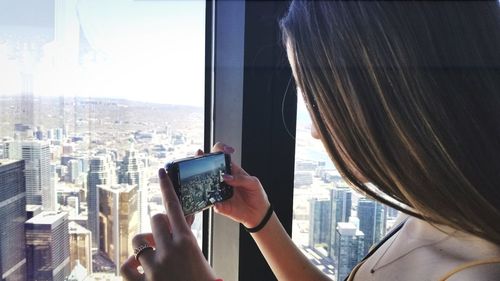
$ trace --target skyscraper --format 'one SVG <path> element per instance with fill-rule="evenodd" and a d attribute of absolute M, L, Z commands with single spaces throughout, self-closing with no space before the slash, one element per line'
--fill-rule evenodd
<path fill-rule="evenodd" d="M 139 228 L 140 232 L 146 232 L 150 230 L 146 227 L 149 223 L 149 219 L 147 209 L 147 186 L 145 180 L 145 174 L 144 176 L 145 168 L 143 162 L 139 158 L 136 151 L 132 149 L 126 151 L 126 154 L 120 166 L 119 183 L 127 184 L 132 185 L 137 185 L 138 189 L 139 197 L 138 205 L 139 217 Z"/>
<path fill-rule="evenodd" d="M 70 265 L 71 271 L 79 264 L 85 268 L 89 276 L 92 272 L 92 253 L 91 232 L 87 229 L 72 221 L 69 224 L 70 248 Z"/>
<path fill-rule="evenodd" d="M 48 143 L 42 141 L 34 140 L 32 141 L 22 141 L 9 143 L 8 150 L 8 157 L 12 159 L 21 159 L 25 160 L 26 192 L 26 198 L 27 204 L 39 205 L 43 205 L 44 210 L 48 211 L 56 209 L 56 199 L 55 192 L 51 185 L 50 160 L 50 149 Z"/>
<path fill-rule="evenodd" d="M 138 190 L 137 185 L 119 184 L 113 185 L 99 185 L 99 206 L 100 250 L 107 254 L 110 259 L 115 263 L 118 275 L 119 265 L 123 264 L 128 257 L 134 252 L 131 243 L 131 239 L 137 234 L 139 229 L 138 194 Z"/>
<path fill-rule="evenodd" d="M 337 234 L 336 236 L 338 248 L 336 251 L 337 255 L 337 280 L 344 280 L 357 263 L 363 258 L 364 254 L 364 235 L 355 225 L 351 223 L 339 222 L 337 225 Z"/>
<path fill-rule="evenodd" d="M 0 160 L 0 216 L 2 219 L 0 226 L 0 275 L 4 281 L 26 280 L 26 263 L 24 241 L 24 222 L 26 219 L 26 199 L 24 171 L 24 161 Z"/>
<path fill-rule="evenodd" d="M 104 155 L 99 155 L 101 156 L 96 156 L 90 159 L 90 166 L 88 176 L 87 186 L 88 214 L 88 223 L 89 229 L 92 234 L 92 248 L 99 248 L 99 196 L 98 185 L 112 184 L 113 180 L 112 179 L 113 175 L 110 166 L 110 162 L 109 157 Z"/>
<path fill-rule="evenodd" d="M 331 201 L 327 198 L 314 198 L 310 200 L 309 233 L 309 243 L 310 247 L 322 246 L 326 249 L 330 248 L 331 226 Z"/>
<path fill-rule="evenodd" d="M 67 166 L 68 168 L 67 181 L 74 183 L 75 183 L 81 172 L 82 171 L 81 162 L 79 159 L 72 159 L 68 161 Z"/>
<path fill-rule="evenodd" d="M 66 212 L 50 212 L 45 211 L 25 222 L 26 237 L 27 281 L 34 281 L 43 280 L 52 281 L 63 281 L 70 273 L 70 250 L 69 243 L 68 216 Z"/>
<path fill-rule="evenodd" d="M 124 158 L 121 164 L 119 175 L 119 183 L 123 183 L 132 185 L 136 185 L 140 184 L 140 162 L 136 154 L 136 151 L 132 150 L 127 150 Z"/>
<path fill-rule="evenodd" d="M 360 229 L 365 235 L 365 239 L 364 241 L 365 245 L 364 249 L 365 255 L 373 244 L 378 242 L 385 234 L 386 230 L 386 223 L 385 206 L 373 200 L 365 198 L 361 198 L 358 202 L 357 212 L 360 223 Z"/>
<path fill-rule="evenodd" d="M 336 256 L 335 249 L 338 249 L 336 234 L 335 228 L 339 222 L 348 222 L 351 215 L 352 203 L 352 192 L 350 188 L 346 186 L 340 186 L 331 190 L 331 224 L 332 228 L 330 242 L 330 257 Z"/>

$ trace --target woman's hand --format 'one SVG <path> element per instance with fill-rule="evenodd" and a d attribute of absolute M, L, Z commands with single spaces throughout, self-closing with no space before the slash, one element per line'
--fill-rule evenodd
<path fill-rule="evenodd" d="M 160 169 L 159 173 L 161 189 L 165 206 L 167 213 L 154 215 L 151 220 L 152 234 L 142 234 L 135 236 L 132 242 L 135 249 L 146 246 L 146 249 L 140 252 L 138 256 L 138 261 L 133 255 L 121 266 L 121 273 L 126 280 L 131 281 L 159 281 L 208 280 L 212 281 L 216 279 L 213 271 L 206 260 L 201 251 L 187 221 L 184 216 L 182 209 L 171 182 L 164 169 Z M 137 269 L 140 264 L 143 268 L 144 272 L 142 275 Z"/>
<path fill-rule="evenodd" d="M 232 175 L 224 175 L 224 181 L 231 186 L 233 186 L 233 196 L 228 200 L 215 204 L 215 211 L 220 214 L 224 215 L 242 224 L 248 228 L 252 228 L 258 225 L 264 216 L 270 205 L 266 194 L 258 178 L 251 176 L 239 166 L 233 163 L 232 164 Z M 226 153 L 233 153 L 234 149 L 222 143 L 218 143 L 212 148 L 212 152 L 218 152 L 222 151 Z"/>

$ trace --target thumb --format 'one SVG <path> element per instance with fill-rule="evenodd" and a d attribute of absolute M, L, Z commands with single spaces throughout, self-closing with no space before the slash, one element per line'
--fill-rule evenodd
<path fill-rule="evenodd" d="M 215 204 L 214 206 L 214 210 L 215 212 L 223 215 L 229 215 L 232 208 L 230 202 L 225 201 L 227 202 L 220 202 Z"/>

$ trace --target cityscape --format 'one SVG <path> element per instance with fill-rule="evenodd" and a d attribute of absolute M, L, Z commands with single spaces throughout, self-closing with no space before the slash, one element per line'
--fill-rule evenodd
<path fill-rule="evenodd" d="M 0 145 L 0 212 L 3 222 L 0 226 L 0 273 L 5 281 L 33 280 L 62 281 L 120 280 L 119 267 L 133 252 L 130 241 L 135 234 L 151 231 L 149 223 L 151 215 L 164 211 L 157 173 L 158 169 L 173 160 L 193 156 L 197 149 L 203 148 L 204 124 L 204 2 L 200 1 L 130 1 L 25 0 L 0 2 Z M 307 257 L 333 280 L 342 280 L 354 266 L 394 223 L 397 212 L 356 193 L 347 186 L 329 160 L 319 141 L 310 137 L 310 120 L 302 102 L 298 104 L 292 238 Z M 201 246 L 201 218 L 198 214 L 191 228 Z M 121 19 L 99 14 L 96 10 L 123 13 Z M 190 29 L 175 33 L 169 27 L 176 24 Z M 221 172 L 213 172 L 213 181 L 219 183 Z M 141 43 L 126 40 L 140 36 Z M 169 15 L 180 23 L 168 22 Z M 136 23 L 130 24 L 122 19 L 133 19 Z M 198 192 L 196 196 L 211 197 Z M 142 31 L 138 26 L 148 27 Z"/>
<path fill-rule="evenodd" d="M 185 214 L 190 214 L 198 212 L 211 205 L 229 198 L 232 194 L 231 188 L 223 180 L 222 176 L 226 171 L 225 157 L 223 153 L 205 158 L 199 158 L 195 160 L 182 162 L 178 163 L 179 169 L 179 175 L 180 183 L 179 190 L 182 207 Z"/>
<path fill-rule="evenodd" d="M 197 149 L 203 147 L 203 109 L 187 106 L 175 106 L 103 99 L 95 100 L 79 99 L 62 102 L 60 98 L 38 98 L 28 105 L 21 103 L 22 97 L 12 97 L 2 97 L 0 103 L 2 110 L 11 116 L 11 121 L 4 120 L 1 125 L 0 154 L 0 212 L 7 223 L 0 226 L 2 235 L 0 245 L 2 253 L 8 253 L 9 260 L 0 260 L 3 280 L 120 280 L 119 267 L 133 252 L 130 241 L 135 234 L 151 231 L 149 223 L 151 216 L 164 210 L 157 174 L 158 168 L 173 160 L 193 155 Z M 61 127 L 51 128 L 44 125 L 29 125 L 19 106 L 34 106 L 34 115 L 41 120 L 39 124 L 51 124 L 55 118 L 52 111 L 68 110 L 75 107 L 82 108 L 91 103 L 95 118 L 76 114 L 77 126 L 70 129 L 73 119 L 60 116 Z M 201 244 L 201 222 L 198 216 L 193 225 L 193 232 Z M 117 119 L 115 113 L 124 108 L 128 111 Z M 187 118 L 173 118 L 181 114 Z"/>
<path fill-rule="evenodd" d="M 0 213 L 6 223 L 0 225 L 0 273 L 5 281 L 41 280 L 120 280 L 119 265 L 133 253 L 130 241 L 139 232 L 150 232 L 149 217 L 164 210 L 157 174 L 158 168 L 175 159 L 193 155 L 197 149 L 203 148 L 203 128 L 205 32 L 205 1 L 39 0 L 0 1 Z M 197 215 L 191 229 L 201 245 L 201 217 Z M 180 30 L 171 26 L 182 26 Z"/>

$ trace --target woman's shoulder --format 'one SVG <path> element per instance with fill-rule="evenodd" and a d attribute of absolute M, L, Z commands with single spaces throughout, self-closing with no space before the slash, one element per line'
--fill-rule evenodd
<path fill-rule="evenodd" d="M 443 257 L 443 276 L 440 280 L 454 281 L 483 280 L 487 281 L 500 280 L 500 246 L 494 244 L 490 242 L 474 236 L 461 233 L 457 233 L 454 235 L 452 234 L 448 243 L 444 243 L 441 247 L 434 247 L 434 256 Z"/>
<path fill-rule="evenodd" d="M 418 280 L 445 280 L 449 281 L 476 280 L 500 280 L 500 247 L 483 239 L 442 226 L 432 225 L 424 221 L 410 217 L 405 219 L 403 227 L 376 251 L 360 268 L 354 280 L 405 280 L 409 281 Z"/>
<path fill-rule="evenodd" d="M 437 280 L 457 281 L 474 280 L 500 280 L 500 246 L 479 237 L 444 226 L 438 225 L 433 225 L 427 222 L 414 218 L 409 218 L 408 228 L 403 230 L 407 232 L 404 237 L 416 239 L 421 239 L 423 245 L 430 241 L 428 246 L 423 246 L 424 250 L 418 258 L 427 259 L 435 264 L 434 275 Z"/>

